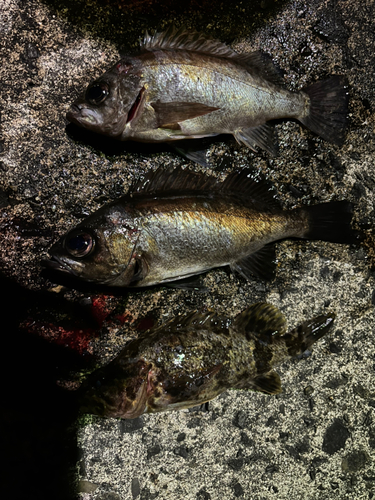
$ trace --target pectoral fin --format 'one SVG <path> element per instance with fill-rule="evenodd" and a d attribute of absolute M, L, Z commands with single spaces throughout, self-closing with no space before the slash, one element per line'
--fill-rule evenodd
<path fill-rule="evenodd" d="M 174 130 L 180 130 L 180 126 L 179 123 L 196 117 L 205 115 L 219 109 L 220 108 L 208 106 L 204 104 L 193 102 L 156 102 L 151 104 L 155 111 L 157 119 L 157 127 Z"/>

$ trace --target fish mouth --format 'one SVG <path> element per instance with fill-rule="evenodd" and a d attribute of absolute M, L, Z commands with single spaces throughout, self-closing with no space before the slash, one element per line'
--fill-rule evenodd
<path fill-rule="evenodd" d="M 99 117 L 97 113 L 91 108 L 86 107 L 85 104 L 73 103 L 70 108 L 66 115 L 68 121 L 77 125 L 90 126 L 94 126 L 99 124 Z"/>
<path fill-rule="evenodd" d="M 126 121 L 126 125 L 127 124 L 131 122 L 138 116 L 140 107 L 143 102 L 143 98 L 145 90 L 145 87 L 143 87 L 138 94 L 128 113 Z"/>
<path fill-rule="evenodd" d="M 64 260 L 59 258 L 56 256 L 52 256 L 51 259 L 47 259 L 42 261 L 42 265 L 46 268 L 55 271 L 63 272 L 64 273 L 77 276 L 78 274 L 69 264 L 69 263 L 64 261 Z"/>
<path fill-rule="evenodd" d="M 127 265 L 122 268 L 117 272 L 105 279 L 99 279 L 91 278 L 87 276 L 83 277 L 82 274 L 84 267 L 83 265 L 75 261 L 71 261 L 74 266 L 69 263 L 69 259 L 65 258 L 61 258 L 55 255 L 54 255 L 49 259 L 42 261 L 42 266 L 50 270 L 55 272 L 67 274 L 83 280 L 88 282 L 95 283 L 103 285 L 112 286 L 117 286 L 117 281 L 123 277 L 127 271 L 132 273 L 132 266 Z M 120 286 L 123 286 L 122 282 Z M 129 278 L 129 282 L 131 281 Z"/>

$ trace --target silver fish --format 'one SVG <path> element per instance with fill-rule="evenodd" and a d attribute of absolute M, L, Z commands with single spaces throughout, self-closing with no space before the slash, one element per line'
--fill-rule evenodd
<path fill-rule="evenodd" d="M 248 170 L 232 173 L 222 182 L 212 177 L 179 168 L 172 170 L 159 169 L 146 175 L 144 179 L 134 186 L 128 195 L 99 209 L 60 239 L 49 251 L 53 258 L 46 265 L 60 271 L 70 273 L 84 280 L 115 286 L 147 286 L 188 278 L 213 268 L 228 265 L 248 279 L 254 274 L 265 279 L 272 278 L 276 269 L 274 241 L 291 237 L 317 239 L 335 242 L 353 243 L 357 241 L 357 235 L 350 225 L 352 214 L 351 204 L 346 202 L 334 202 L 288 210 L 282 209 L 266 181 Z"/>
<path fill-rule="evenodd" d="M 326 140 L 339 145 L 344 141 L 348 107 L 347 79 L 343 76 L 333 76 L 324 81 L 320 81 L 297 93 L 289 92 L 283 85 L 283 80 L 269 56 L 259 51 L 240 55 L 219 41 L 206 39 L 202 34 L 181 30 L 176 30 L 172 27 L 164 33 L 146 34 L 138 54 L 125 56 L 99 78 L 90 84 L 84 94 L 73 103 L 66 116 L 69 121 L 98 133 L 119 139 L 149 142 L 171 141 L 212 136 L 220 134 L 232 134 L 239 143 L 253 149 L 257 146 L 273 154 L 277 154 L 277 141 L 274 135 L 274 128 L 268 121 L 278 119 L 295 119 Z"/>

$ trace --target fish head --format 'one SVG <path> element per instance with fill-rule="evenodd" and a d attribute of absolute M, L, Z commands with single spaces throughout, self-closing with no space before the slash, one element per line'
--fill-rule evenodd
<path fill-rule="evenodd" d="M 129 58 L 119 62 L 112 68 L 96 80 L 90 83 L 86 90 L 71 106 L 66 116 L 69 121 L 79 126 L 100 134 L 120 139 L 126 127 L 136 120 L 140 113 L 144 99 L 144 88 L 142 78 L 142 66 L 138 58 Z"/>
<path fill-rule="evenodd" d="M 51 248 L 49 252 L 52 258 L 44 263 L 48 268 L 73 275 L 85 281 L 112 286 L 125 286 L 132 285 L 146 276 L 148 272 L 148 266 L 144 256 L 139 253 L 137 248 L 140 232 L 131 219 L 126 210 L 103 207 L 65 235 Z"/>
<path fill-rule="evenodd" d="M 148 366 L 144 361 L 138 360 L 124 359 L 120 354 L 119 358 L 116 358 L 106 366 L 93 372 L 83 384 L 79 390 L 79 400 L 81 412 L 105 417 L 131 419 L 139 416 L 145 411 L 147 398 L 147 376 Z"/>

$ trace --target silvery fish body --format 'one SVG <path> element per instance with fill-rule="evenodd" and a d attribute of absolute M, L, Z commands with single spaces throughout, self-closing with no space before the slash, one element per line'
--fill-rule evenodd
<path fill-rule="evenodd" d="M 232 134 L 238 142 L 253 149 L 258 146 L 274 154 L 278 151 L 273 127 L 267 121 L 277 119 L 296 119 L 327 140 L 337 144 L 343 144 L 345 131 L 348 99 L 346 77 L 336 76 L 315 84 L 300 92 L 294 93 L 284 88 L 282 78 L 269 57 L 261 52 L 240 55 L 220 42 L 206 39 L 202 34 L 171 28 L 164 33 L 146 35 L 139 54 L 125 56 L 113 67 L 98 79 L 91 83 L 84 94 L 74 102 L 67 114 L 68 120 L 90 130 L 122 140 L 131 140 L 148 142 L 171 141 L 212 136 L 219 134 Z"/>
<path fill-rule="evenodd" d="M 254 274 L 266 279 L 272 278 L 275 271 L 275 250 L 273 242 L 290 237 L 319 239 L 336 242 L 356 242 L 356 235 L 350 226 L 351 216 L 351 205 L 346 202 L 335 202 L 289 210 L 284 210 L 279 206 L 269 185 L 255 173 L 244 170 L 230 174 L 223 182 L 218 179 L 178 168 L 173 170 L 160 169 L 150 173 L 132 189 L 128 195 L 99 209 L 70 231 L 50 250 L 52 259 L 46 263 L 57 270 L 70 273 L 85 280 L 115 286 L 147 286 L 184 279 L 204 272 L 215 267 L 229 266 L 247 278 Z"/>
<path fill-rule="evenodd" d="M 119 355 L 106 366 L 93 372 L 82 386 L 79 394 L 82 411 L 106 417 L 135 418 L 146 412 L 150 413 L 196 406 L 212 399 L 228 389 L 249 389 L 270 394 L 281 393 L 280 378 L 273 368 L 290 357 L 299 356 L 327 332 L 334 318 L 334 314 L 322 315 L 304 323 L 287 333 L 285 319 L 277 308 L 269 304 L 260 303 L 250 306 L 233 320 L 210 313 L 192 313 L 174 319 L 163 325 L 148 332 L 143 332 L 137 339 L 130 342 Z"/>

